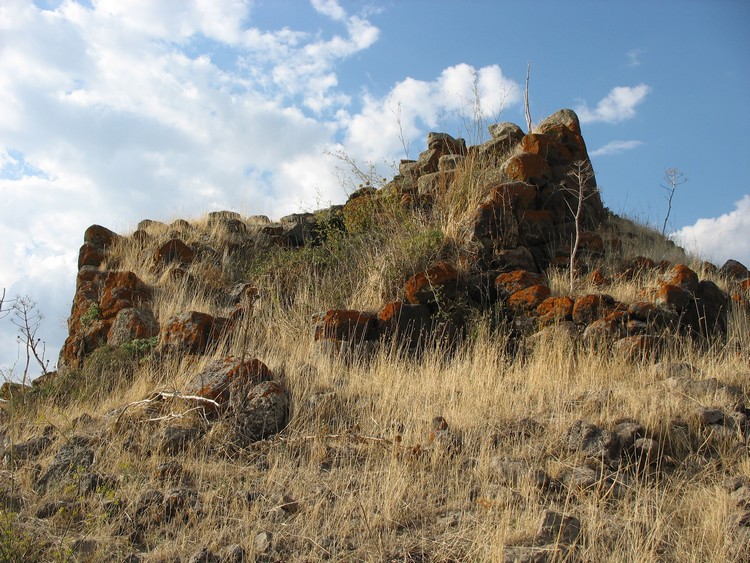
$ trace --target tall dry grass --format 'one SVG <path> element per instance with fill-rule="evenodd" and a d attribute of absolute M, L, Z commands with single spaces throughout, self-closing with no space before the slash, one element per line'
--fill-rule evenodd
<path fill-rule="evenodd" d="M 454 350 L 411 356 L 386 343 L 367 356 L 333 358 L 320 354 L 313 337 L 313 315 L 333 306 L 376 311 L 386 301 L 399 298 L 403 281 L 464 241 L 470 212 L 483 197 L 480 173 L 469 168 L 461 172 L 462 191 L 439 203 L 434 215 L 414 214 L 359 238 L 334 233 L 320 246 L 294 250 L 257 247 L 245 257 L 210 252 L 179 274 L 154 270 L 148 249 L 127 238 L 113 251 L 104 267 L 132 270 L 155 289 L 154 312 L 160 321 L 188 309 L 227 315 L 221 292 L 233 283 L 249 281 L 258 287 L 260 298 L 234 335 L 206 357 L 133 358 L 126 377 L 115 369 L 98 371 L 99 382 L 56 402 L 54 395 L 21 399 L 3 416 L 8 442 L 21 443 L 50 427 L 59 444 L 81 433 L 94 439 L 96 471 L 110 480 L 91 496 L 71 489 L 40 495 L 32 493 L 36 464 L 6 463 L 5 480 L 27 496 L 21 511 L 0 509 L 0 552 L 28 560 L 86 560 L 74 551 L 75 540 L 93 539 L 97 548 L 89 560 L 116 561 L 137 550 L 146 561 L 186 560 L 204 545 L 217 552 L 235 543 L 260 560 L 311 561 L 503 561 L 505 547 L 532 542 L 539 516 L 548 508 L 580 517 L 583 533 L 568 561 L 744 561 L 750 551 L 748 539 L 733 521 L 735 508 L 721 483 L 726 476 L 750 475 L 747 445 L 736 437 L 715 436 L 698 425 L 696 407 L 734 408 L 735 397 L 719 392 L 694 397 L 665 386 L 650 360 L 632 363 L 603 349 L 583 348 L 561 336 L 526 351 L 513 352 L 506 334 L 478 315 L 468 337 Z M 204 431 L 185 452 L 173 456 L 158 451 L 159 434 L 165 423 L 139 406 L 121 410 L 157 390 L 185 390 L 202 365 L 228 354 L 260 358 L 292 393 L 290 423 L 278 436 L 239 451 L 228 446 L 223 421 L 210 424 L 177 402 L 156 415 L 176 415 L 170 422 Z M 499 477 L 492 463 L 497 457 L 522 460 L 562 481 L 569 470 L 591 462 L 564 447 L 564 433 L 579 418 L 609 429 L 623 419 L 637 420 L 660 445 L 660 461 L 652 468 L 614 470 L 609 486 L 582 490 L 561 485 L 542 491 L 527 478 L 508 484 Z M 665 352 L 663 361 L 686 362 L 700 370 L 695 377 L 739 387 L 747 400 L 750 327 L 745 312 L 732 314 L 728 342 L 708 347 L 677 339 Z M 129 519 L 145 490 L 169 491 L 177 486 L 194 491 L 199 504 L 182 519 L 152 525 L 134 542 Z M 682 256 L 672 246 L 647 243 L 638 227 L 625 222 L 616 228 L 634 230 L 623 253 L 661 259 Z M 183 235 L 186 241 L 223 249 L 225 233 L 200 218 Z M 656 280 L 653 273 L 614 285 L 606 290 L 619 300 L 630 301 Z M 71 501 L 76 509 L 38 520 L 33 515 L 51 499 Z M 432 419 L 438 415 L 447 419 L 451 436 L 446 444 L 429 442 Z M 182 477 L 170 482 L 159 478 L 160 465 L 171 459 L 182 464 Z M 155 241 L 168 238 L 170 227 L 152 224 L 148 230 Z M 554 290 L 564 293 L 566 275 L 550 272 Z M 254 540 L 262 531 L 272 534 L 268 553 Z M 49 448 L 37 462 L 47 467 L 56 448 Z"/>

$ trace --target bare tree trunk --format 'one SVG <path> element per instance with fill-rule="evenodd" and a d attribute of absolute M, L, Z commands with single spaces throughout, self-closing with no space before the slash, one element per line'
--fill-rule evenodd
<path fill-rule="evenodd" d="M 586 161 L 573 162 L 573 167 L 567 175 L 573 179 L 575 185 L 572 187 L 563 187 L 563 190 L 576 196 L 576 204 L 575 209 L 566 199 L 566 203 L 574 219 L 574 238 L 570 254 L 569 267 L 570 292 L 573 293 L 575 286 L 575 270 L 576 260 L 581 238 L 581 220 L 583 212 L 584 201 L 596 193 L 596 188 L 589 193 L 585 192 L 588 183 L 593 177 L 593 172 L 590 162 Z"/>
<path fill-rule="evenodd" d="M 687 179 L 681 171 L 676 168 L 666 168 L 664 178 L 668 185 L 659 184 L 667 193 L 668 207 L 661 232 L 662 236 L 666 235 L 667 224 L 671 213 L 673 196 L 678 186 L 687 182 Z"/>
<path fill-rule="evenodd" d="M 530 69 L 530 62 L 527 62 L 527 70 L 525 84 L 524 98 L 525 114 L 527 126 L 527 131 L 530 135 L 533 126 L 531 117 L 529 101 L 529 91 Z"/>

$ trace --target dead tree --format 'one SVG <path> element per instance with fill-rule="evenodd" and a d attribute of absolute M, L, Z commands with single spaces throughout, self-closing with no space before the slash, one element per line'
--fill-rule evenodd
<path fill-rule="evenodd" d="M 673 197 L 678 186 L 688 181 L 688 180 L 680 170 L 676 168 L 666 168 L 664 179 L 668 185 L 660 184 L 660 187 L 666 191 L 666 197 L 668 204 L 667 212 L 664 221 L 661 233 L 664 237 L 666 234 L 666 227 L 671 213 Z"/>
<path fill-rule="evenodd" d="M 595 176 L 590 161 L 586 160 L 580 160 L 573 163 L 568 173 L 569 183 L 564 181 L 562 189 L 574 197 L 565 199 L 566 204 L 574 218 L 574 236 L 571 249 L 569 266 L 570 272 L 570 291 L 573 292 L 575 279 L 575 264 L 581 238 L 581 224 L 583 216 L 584 203 L 588 198 L 593 197 L 599 192 L 593 180 Z"/>

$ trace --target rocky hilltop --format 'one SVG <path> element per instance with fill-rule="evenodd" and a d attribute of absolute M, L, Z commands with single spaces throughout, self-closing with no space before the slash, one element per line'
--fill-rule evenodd
<path fill-rule="evenodd" d="M 749 326 L 750 281 L 747 268 L 734 260 L 719 267 L 692 259 L 656 232 L 614 215 L 604 207 L 576 114 L 565 109 L 545 119 L 530 134 L 507 122 L 490 126 L 491 140 L 473 147 L 447 133 L 430 133 L 418 161 L 402 161 L 393 179 L 365 178 L 344 204 L 274 220 L 224 211 L 168 224 L 145 219 L 127 236 L 95 224 L 85 231 L 67 337 L 55 372 L 44 374 L 30 387 L 3 385 L 4 488 L 0 490 L 0 510 L 4 520 L 0 557 L 6 560 L 165 561 L 321 560 L 466 561 L 742 560 L 750 553 Z"/>

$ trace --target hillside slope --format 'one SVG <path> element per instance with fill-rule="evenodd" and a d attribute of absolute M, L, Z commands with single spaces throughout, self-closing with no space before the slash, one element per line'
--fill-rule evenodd
<path fill-rule="evenodd" d="M 398 175 L 382 184 L 366 175 L 345 205 L 273 220 L 224 211 L 168 224 L 146 220 L 125 236 L 95 224 L 85 232 L 68 334 L 56 372 L 43 375 L 29 388 L 7 383 L 2 388 L 3 479 L 0 491 L 0 559 L 12 561 L 612 561 L 745 561 L 750 551 L 750 459 L 748 455 L 750 371 L 749 281 L 746 267 L 731 261 L 721 267 L 694 260 L 654 231 L 613 215 L 603 206 L 575 113 L 565 109 L 544 120 L 531 135 L 508 123 L 491 126 L 492 140 L 473 148 L 447 134 L 432 133 L 418 161 L 402 161 Z"/>

